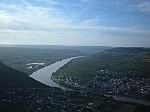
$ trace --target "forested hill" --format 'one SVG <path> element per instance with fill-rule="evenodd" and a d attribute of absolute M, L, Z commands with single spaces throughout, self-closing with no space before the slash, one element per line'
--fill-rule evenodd
<path fill-rule="evenodd" d="M 150 53 L 150 48 L 134 47 L 117 47 L 119 48 L 114 48 L 105 50 L 105 51 L 117 53 L 125 53 L 123 54 L 127 53 L 125 54 L 130 53 L 134 54 L 137 53 L 135 54 L 144 53 Z"/>
<path fill-rule="evenodd" d="M 150 78 L 150 69 L 149 71 L 150 65 L 150 49 L 146 48 L 114 48 L 112 49 L 106 50 L 103 52 L 98 53 L 85 57 L 85 58 L 73 60 L 72 62 L 68 64 L 64 67 L 56 72 L 53 76 L 55 77 L 64 75 L 76 77 L 83 81 L 85 81 L 89 80 L 94 77 L 97 73 L 98 72 L 102 70 L 102 71 L 106 71 L 111 77 L 113 75 L 111 74 L 116 74 L 118 76 L 136 77 L 145 78 Z"/>
<path fill-rule="evenodd" d="M 1 62 L 0 63 L 0 88 L 31 88 L 38 87 L 36 88 L 46 87 L 46 86 L 30 78 L 26 75 L 25 75 L 22 73 L 7 66 Z"/>

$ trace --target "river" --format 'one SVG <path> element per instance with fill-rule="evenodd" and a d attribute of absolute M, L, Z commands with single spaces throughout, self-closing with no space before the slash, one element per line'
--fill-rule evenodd
<path fill-rule="evenodd" d="M 75 56 L 77 57 L 66 58 L 68 59 L 63 59 L 60 61 L 55 62 L 55 63 L 45 67 L 34 72 L 30 75 L 30 77 L 46 85 L 51 87 L 55 87 L 63 89 L 65 89 L 65 88 L 54 82 L 51 77 L 52 77 L 53 72 L 54 73 L 66 64 L 72 60 L 75 59 L 83 57 L 84 56 Z"/>

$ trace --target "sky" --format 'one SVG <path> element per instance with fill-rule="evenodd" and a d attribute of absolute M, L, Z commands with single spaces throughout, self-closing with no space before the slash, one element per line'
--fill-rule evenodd
<path fill-rule="evenodd" d="M 0 0 L 0 44 L 15 44 L 52 45 L 71 45 L 94 46 L 124 46 L 129 47 L 133 46 L 138 47 L 150 47 L 150 0 Z"/>

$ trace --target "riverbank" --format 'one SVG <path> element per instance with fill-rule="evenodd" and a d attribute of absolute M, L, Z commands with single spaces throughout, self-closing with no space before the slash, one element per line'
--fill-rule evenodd
<path fill-rule="evenodd" d="M 65 88 L 54 82 L 51 77 L 53 73 L 54 73 L 66 64 L 70 62 L 71 60 L 83 57 L 84 56 L 75 56 L 77 57 L 73 57 L 61 60 L 62 61 L 58 61 L 53 64 L 50 65 L 38 70 L 35 72 L 34 72 L 29 76 L 32 78 L 40 82 L 41 83 L 51 87 L 55 87 L 63 89 L 65 89 Z"/>

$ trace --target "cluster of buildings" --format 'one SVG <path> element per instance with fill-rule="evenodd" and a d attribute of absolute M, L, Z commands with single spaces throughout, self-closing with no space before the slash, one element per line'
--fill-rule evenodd
<path fill-rule="evenodd" d="M 145 99 L 149 99 L 150 101 L 150 79 L 139 78 L 133 77 L 132 78 L 127 76 L 128 75 L 124 75 L 117 73 L 109 72 L 109 70 L 105 70 L 99 69 L 101 70 L 98 70 L 94 73 L 90 73 L 94 75 L 91 76 L 94 76 L 91 80 L 84 82 L 84 85 L 79 78 L 74 77 L 71 75 L 63 75 L 57 78 L 59 79 L 56 80 L 62 81 L 64 84 L 64 86 L 72 87 L 73 89 L 77 89 L 83 91 L 83 90 L 88 91 L 92 91 L 96 93 L 101 93 L 114 95 L 125 96 L 136 98 Z M 84 89 L 85 88 L 87 89 Z"/>
<path fill-rule="evenodd" d="M 150 79 L 138 78 L 128 77 L 124 75 L 123 77 L 121 74 L 110 73 L 109 71 L 102 70 L 98 70 L 96 73 L 96 75 L 86 84 L 85 84 L 87 89 L 88 87 L 89 89 L 99 93 L 102 93 L 116 95 L 132 97 L 143 99 L 150 99 Z"/>

